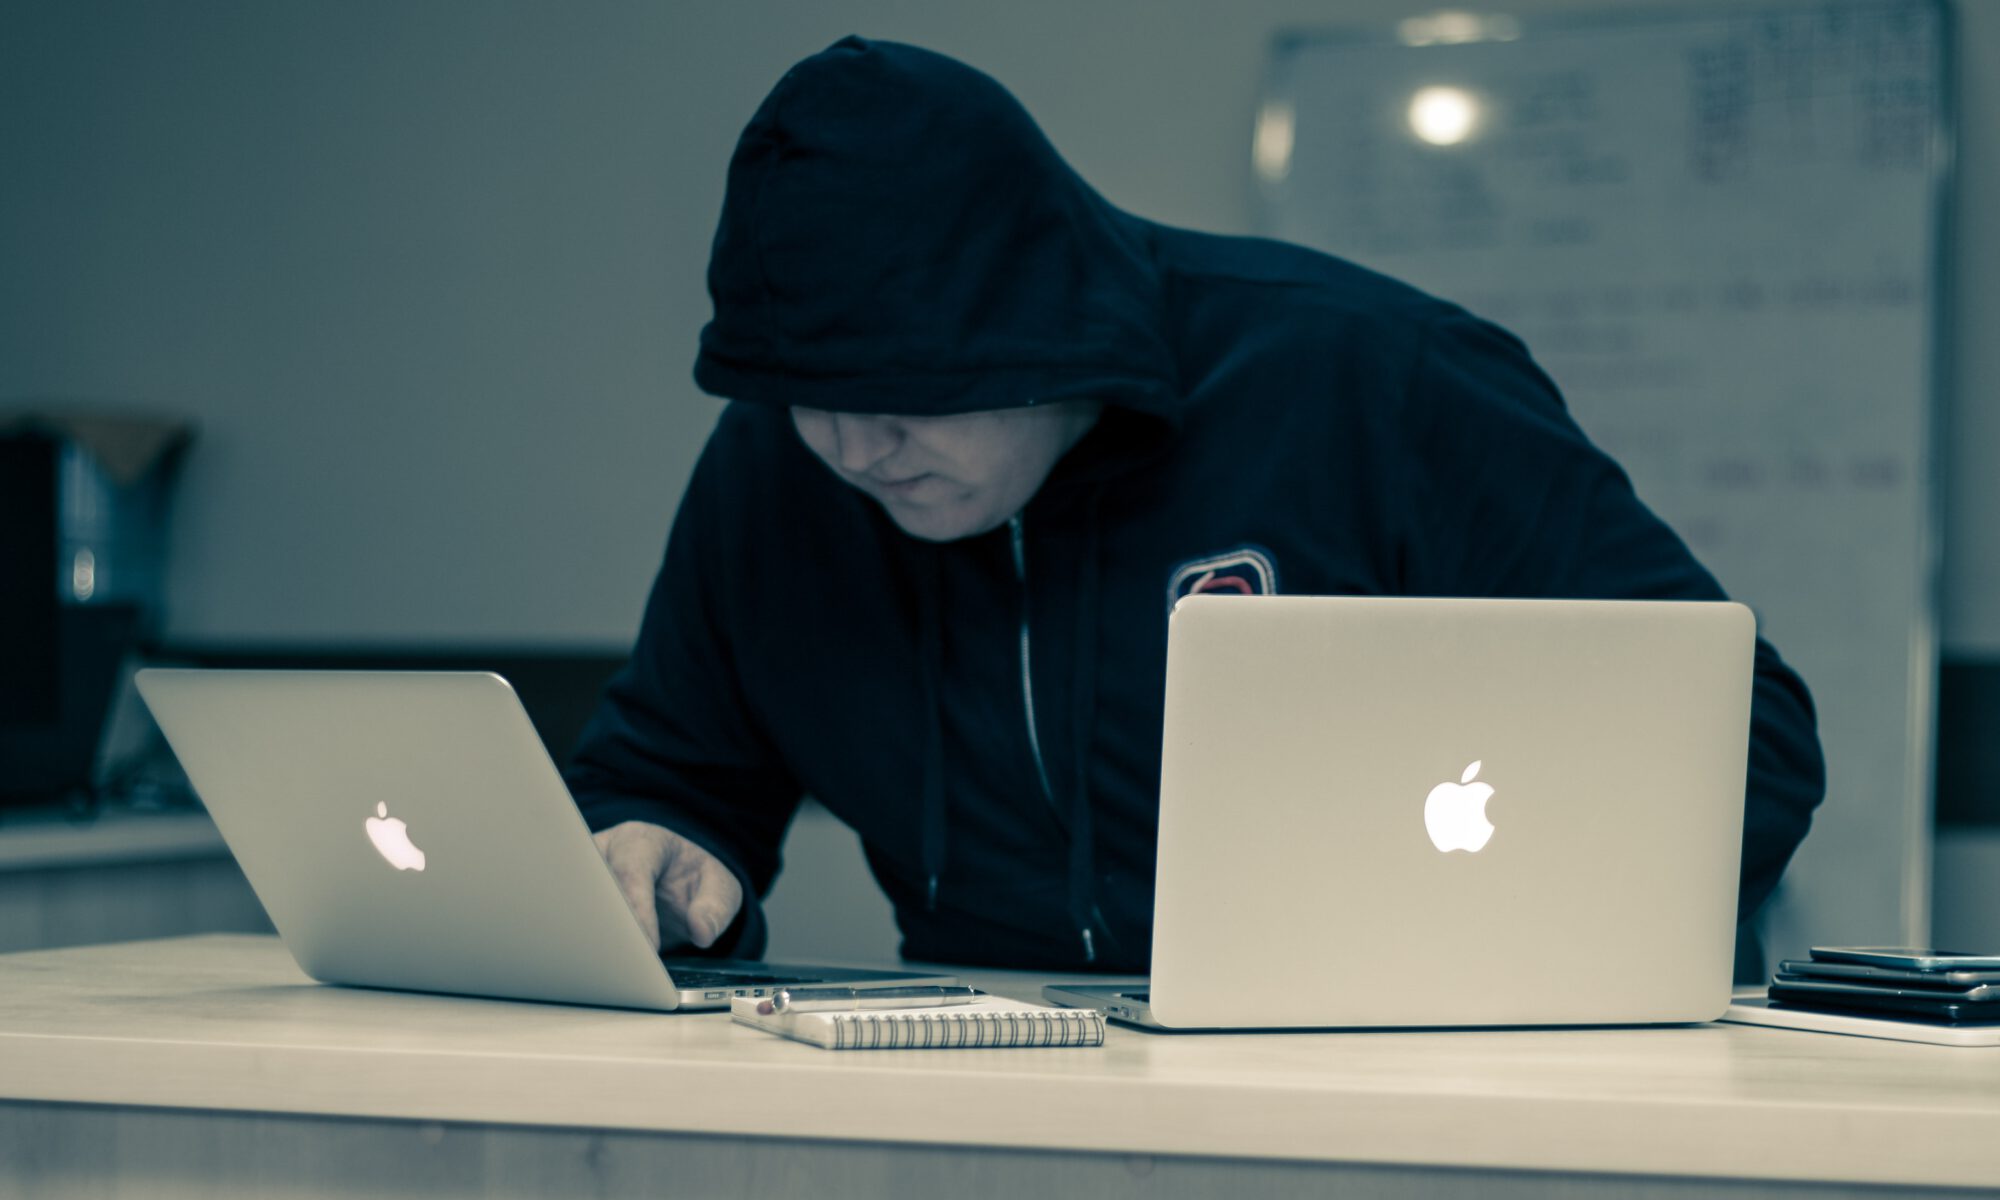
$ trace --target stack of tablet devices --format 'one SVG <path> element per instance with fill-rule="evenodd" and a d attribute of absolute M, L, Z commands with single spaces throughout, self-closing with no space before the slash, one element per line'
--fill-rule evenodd
<path fill-rule="evenodd" d="M 1813 947 L 1808 960 L 1783 960 L 1768 989 L 1774 1005 L 1958 1025 L 2000 1025 L 2000 956 L 1929 949 L 1861 947 Z"/>

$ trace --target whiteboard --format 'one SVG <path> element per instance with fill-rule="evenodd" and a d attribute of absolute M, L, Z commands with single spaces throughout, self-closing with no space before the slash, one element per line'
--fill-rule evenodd
<path fill-rule="evenodd" d="M 1628 12 L 1547 22 L 1462 16 L 1404 23 L 1390 36 L 1288 33 L 1275 42 L 1252 161 L 1265 232 L 1341 255 L 1453 300 L 1519 334 L 1558 383 L 1585 431 L 1628 469 L 1641 497 L 1674 526 L 1810 686 L 1830 776 L 1827 798 L 1763 920 L 1767 951 L 1797 957 L 1811 944 L 1927 941 L 1938 502 L 1933 469 L 1942 181 L 1945 167 L 1943 16 L 1934 2 L 1872 0 L 1709 14 Z"/>

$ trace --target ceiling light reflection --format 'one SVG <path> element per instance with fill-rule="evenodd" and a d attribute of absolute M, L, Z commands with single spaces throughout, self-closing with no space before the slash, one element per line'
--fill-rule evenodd
<path fill-rule="evenodd" d="M 1275 100 L 1266 103 L 1259 112 L 1253 140 L 1253 163 L 1259 177 L 1269 183 L 1283 182 L 1289 172 L 1295 139 L 1294 110 L 1289 103 Z"/>
<path fill-rule="evenodd" d="M 1413 132 L 1421 141 L 1440 146 L 1450 146 L 1462 143 L 1477 130 L 1481 115 L 1481 105 L 1471 93 L 1456 87 L 1434 86 L 1421 89 L 1413 96 L 1408 111 L 1408 119 Z"/>

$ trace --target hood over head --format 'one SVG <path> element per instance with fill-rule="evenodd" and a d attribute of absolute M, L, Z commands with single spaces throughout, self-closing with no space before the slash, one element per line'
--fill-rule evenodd
<path fill-rule="evenodd" d="M 1172 420 L 1173 366 L 1162 337 L 1159 281 L 1149 252 L 1148 224 L 1108 204 L 1063 161 L 1023 107 L 996 81 L 956 60 L 911 46 L 850 37 L 793 67 L 765 100 L 742 135 L 733 157 L 707 279 L 716 314 L 703 331 L 694 378 L 709 393 L 745 401 L 859 413 L 939 415 L 1088 398 Z"/>

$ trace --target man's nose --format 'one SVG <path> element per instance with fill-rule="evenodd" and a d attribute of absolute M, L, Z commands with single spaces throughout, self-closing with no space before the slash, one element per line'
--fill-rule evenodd
<path fill-rule="evenodd" d="M 836 460 L 843 469 L 857 473 L 865 472 L 895 452 L 901 441 L 900 434 L 888 418 L 878 415 L 834 413 L 832 417 Z"/>

